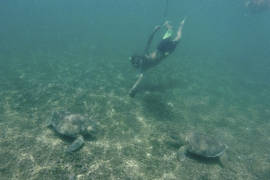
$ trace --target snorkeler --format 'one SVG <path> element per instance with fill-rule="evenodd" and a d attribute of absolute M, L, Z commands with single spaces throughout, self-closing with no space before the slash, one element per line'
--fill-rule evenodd
<path fill-rule="evenodd" d="M 270 9 L 270 0 L 249 0 L 247 1 L 246 1 L 245 5 L 249 10 L 250 12 L 255 13 L 263 12 Z"/>
<path fill-rule="evenodd" d="M 162 61 L 174 51 L 182 36 L 182 31 L 185 21 L 186 17 L 182 20 L 178 29 L 176 37 L 173 39 L 172 37 L 173 31 L 172 27 L 167 20 L 164 24 L 164 25 L 167 29 L 167 30 L 162 39 L 155 50 L 152 52 L 148 52 L 155 34 L 162 27 L 160 26 L 156 26 L 153 31 L 148 40 L 146 46 L 144 50 L 143 55 L 134 55 L 130 57 L 131 64 L 136 68 L 140 70 L 140 74 L 137 80 L 130 90 L 128 94 L 132 97 L 134 97 L 136 93 L 138 85 L 139 85 L 143 77 L 143 73 L 150 68 L 151 68 L 157 65 Z"/>

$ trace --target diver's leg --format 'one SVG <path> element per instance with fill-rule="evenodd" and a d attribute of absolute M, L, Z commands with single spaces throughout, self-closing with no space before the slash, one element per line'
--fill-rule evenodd
<path fill-rule="evenodd" d="M 177 42 L 181 39 L 182 35 L 182 31 L 186 18 L 184 18 L 181 22 L 178 29 L 177 34 L 177 35 L 173 41 Z"/>
<path fill-rule="evenodd" d="M 137 91 L 137 88 L 141 81 L 143 77 L 143 73 L 141 73 L 138 78 L 134 85 L 132 87 L 129 91 L 129 95 L 130 97 L 134 97 Z"/>
<path fill-rule="evenodd" d="M 154 37 L 154 36 L 156 33 L 161 27 L 162 26 L 157 25 L 159 26 L 156 26 L 148 39 L 146 46 L 144 50 L 144 54 L 147 54 L 148 52 Z"/>

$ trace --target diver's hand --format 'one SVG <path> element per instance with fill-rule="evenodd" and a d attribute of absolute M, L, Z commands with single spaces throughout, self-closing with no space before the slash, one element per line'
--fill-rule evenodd
<path fill-rule="evenodd" d="M 170 21 L 166 20 L 163 25 L 164 26 L 168 29 L 172 29 L 172 24 L 171 26 Z"/>
<path fill-rule="evenodd" d="M 166 26 L 170 25 L 170 21 L 166 20 L 163 25 Z"/>
<path fill-rule="evenodd" d="M 160 29 L 162 27 L 160 25 L 156 25 L 154 28 L 154 31 L 156 31 Z"/>
<path fill-rule="evenodd" d="M 180 22 L 180 26 L 181 24 L 183 26 L 187 18 L 188 17 L 184 17 L 184 19 Z"/>

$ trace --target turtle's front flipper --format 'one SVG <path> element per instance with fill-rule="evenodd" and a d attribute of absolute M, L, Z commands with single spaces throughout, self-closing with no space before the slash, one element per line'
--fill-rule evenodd
<path fill-rule="evenodd" d="M 78 150 L 84 145 L 84 140 L 82 136 L 80 136 L 76 138 L 72 144 L 68 147 L 66 151 L 70 153 Z"/>
<path fill-rule="evenodd" d="M 183 146 L 182 146 L 177 153 L 177 159 L 182 162 L 186 159 L 186 148 Z"/>

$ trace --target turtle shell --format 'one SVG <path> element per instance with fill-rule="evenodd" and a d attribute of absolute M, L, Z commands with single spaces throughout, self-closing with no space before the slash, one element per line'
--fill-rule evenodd
<path fill-rule="evenodd" d="M 188 144 L 187 147 L 187 151 L 190 153 L 198 155 L 204 157 L 218 157 L 222 155 L 225 151 L 226 150 L 226 146 L 215 138 L 214 137 L 199 133 L 192 133 L 191 135 L 186 138 Z"/>
<path fill-rule="evenodd" d="M 54 112 L 52 118 L 51 124 L 55 131 L 62 135 L 64 135 L 70 137 L 74 137 L 74 138 L 81 134 L 83 134 L 85 130 L 85 120 L 86 120 L 84 116 L 77 114 L 72 114 L 68 112 L 61 111 L 59 112 Z"/>

